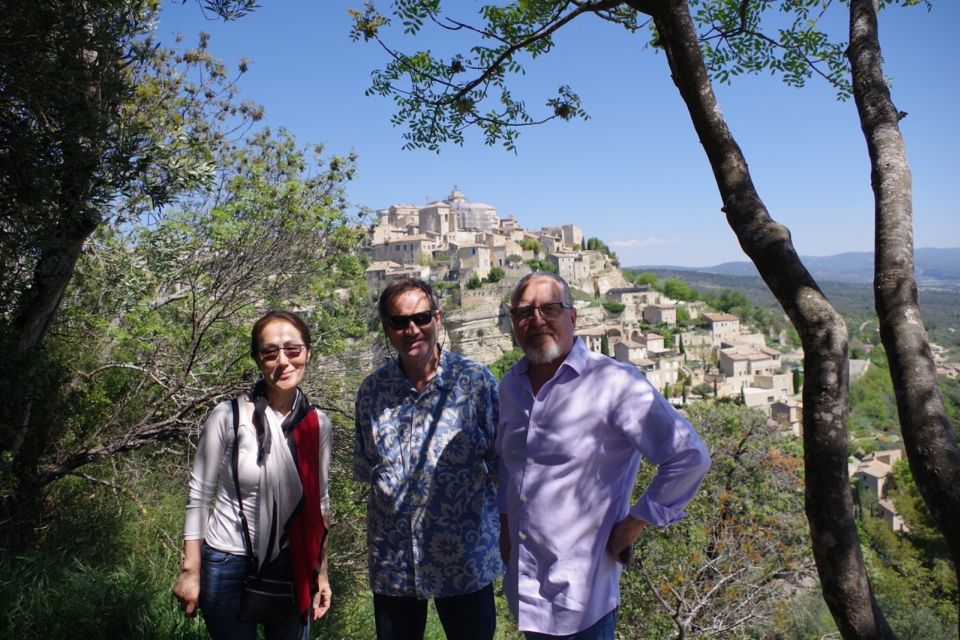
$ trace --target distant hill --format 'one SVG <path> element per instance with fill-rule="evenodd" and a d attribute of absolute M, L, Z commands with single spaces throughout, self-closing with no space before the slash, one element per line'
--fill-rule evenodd
<path fill-rule="evenodd" d="M 862 284 L 871 284 L 873 279 L 873 264 L 874 254 L 870 252 L 849 252 L 828 256 L 803 256 L 802 260 L 818 282 L 832 282 Z M 960 287 L 960 248 L 921 248 L 914 251 L 917 285 L 926 287 Z M 683 271 L 693 271 L 734 276 L 758 276 L 758 272 L 752 262 L 746 261 L 724 263 L 710 267 L 690 268 L 664 265 L 628 267 L 633 271 L 658 270 Z"/>

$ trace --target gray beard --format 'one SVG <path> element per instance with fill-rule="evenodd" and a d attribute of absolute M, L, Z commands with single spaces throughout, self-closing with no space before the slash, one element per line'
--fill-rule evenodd
<path fill-rule="evenodd" d="M 555 340 L 539 347 L 527 347 L 524 351 L 529 361 L 535 364 L 547 364 L 556 360 L 562 356 L 561 350 L 559 345 Z"/>

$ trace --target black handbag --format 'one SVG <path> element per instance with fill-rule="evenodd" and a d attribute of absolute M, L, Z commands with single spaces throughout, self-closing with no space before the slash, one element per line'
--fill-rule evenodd
<path fill-rule="evenodd" d="M 243 508 L 238 476 L 239 444 L 238 440 L 239 420 L 239 404 L 237 399 L 232 399 L 233 414 L 234 444 L 232 466 L 239 507 L 239 514 L 247 556 L 247 572 L 237 620 L 242 622 L 278 625 L 297 613 L 297 609 L 293 588 L 291 556 L 289 548 L 283 549 L 278 557 L 266 563 L 258 569 L 258 563 L 253 551 L 249 529 Z"/>

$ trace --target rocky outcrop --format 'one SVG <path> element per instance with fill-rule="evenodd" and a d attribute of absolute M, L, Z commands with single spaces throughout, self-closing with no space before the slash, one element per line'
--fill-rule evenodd
<path fill-rule="evenodd" d="M 465 296 L 464 305 L 447 313 L 444 324 L 448 337 L 450 349 L 472 359 L 488 365 L 494 362 L 504 353 L 513 349 L 513 344 L 509 316 L 506 305 L 502 303 L 502 296 L 498 294 L 479 296 Z"/>

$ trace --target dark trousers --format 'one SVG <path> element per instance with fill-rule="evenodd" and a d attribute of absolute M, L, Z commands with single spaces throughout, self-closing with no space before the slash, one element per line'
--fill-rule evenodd
<path fill-rule="evenodd" d="M 492 584 L 478 591 L 464 595 L 434 598 L 434 602 L 442 625 L 448 640 L 492 640 L 496 625 L 496 614 Z M 422 640 L 426 623 L 428 601 L 410 597 L 397 597 L 374 594 L 374 610 L 378 640 Z"/>

